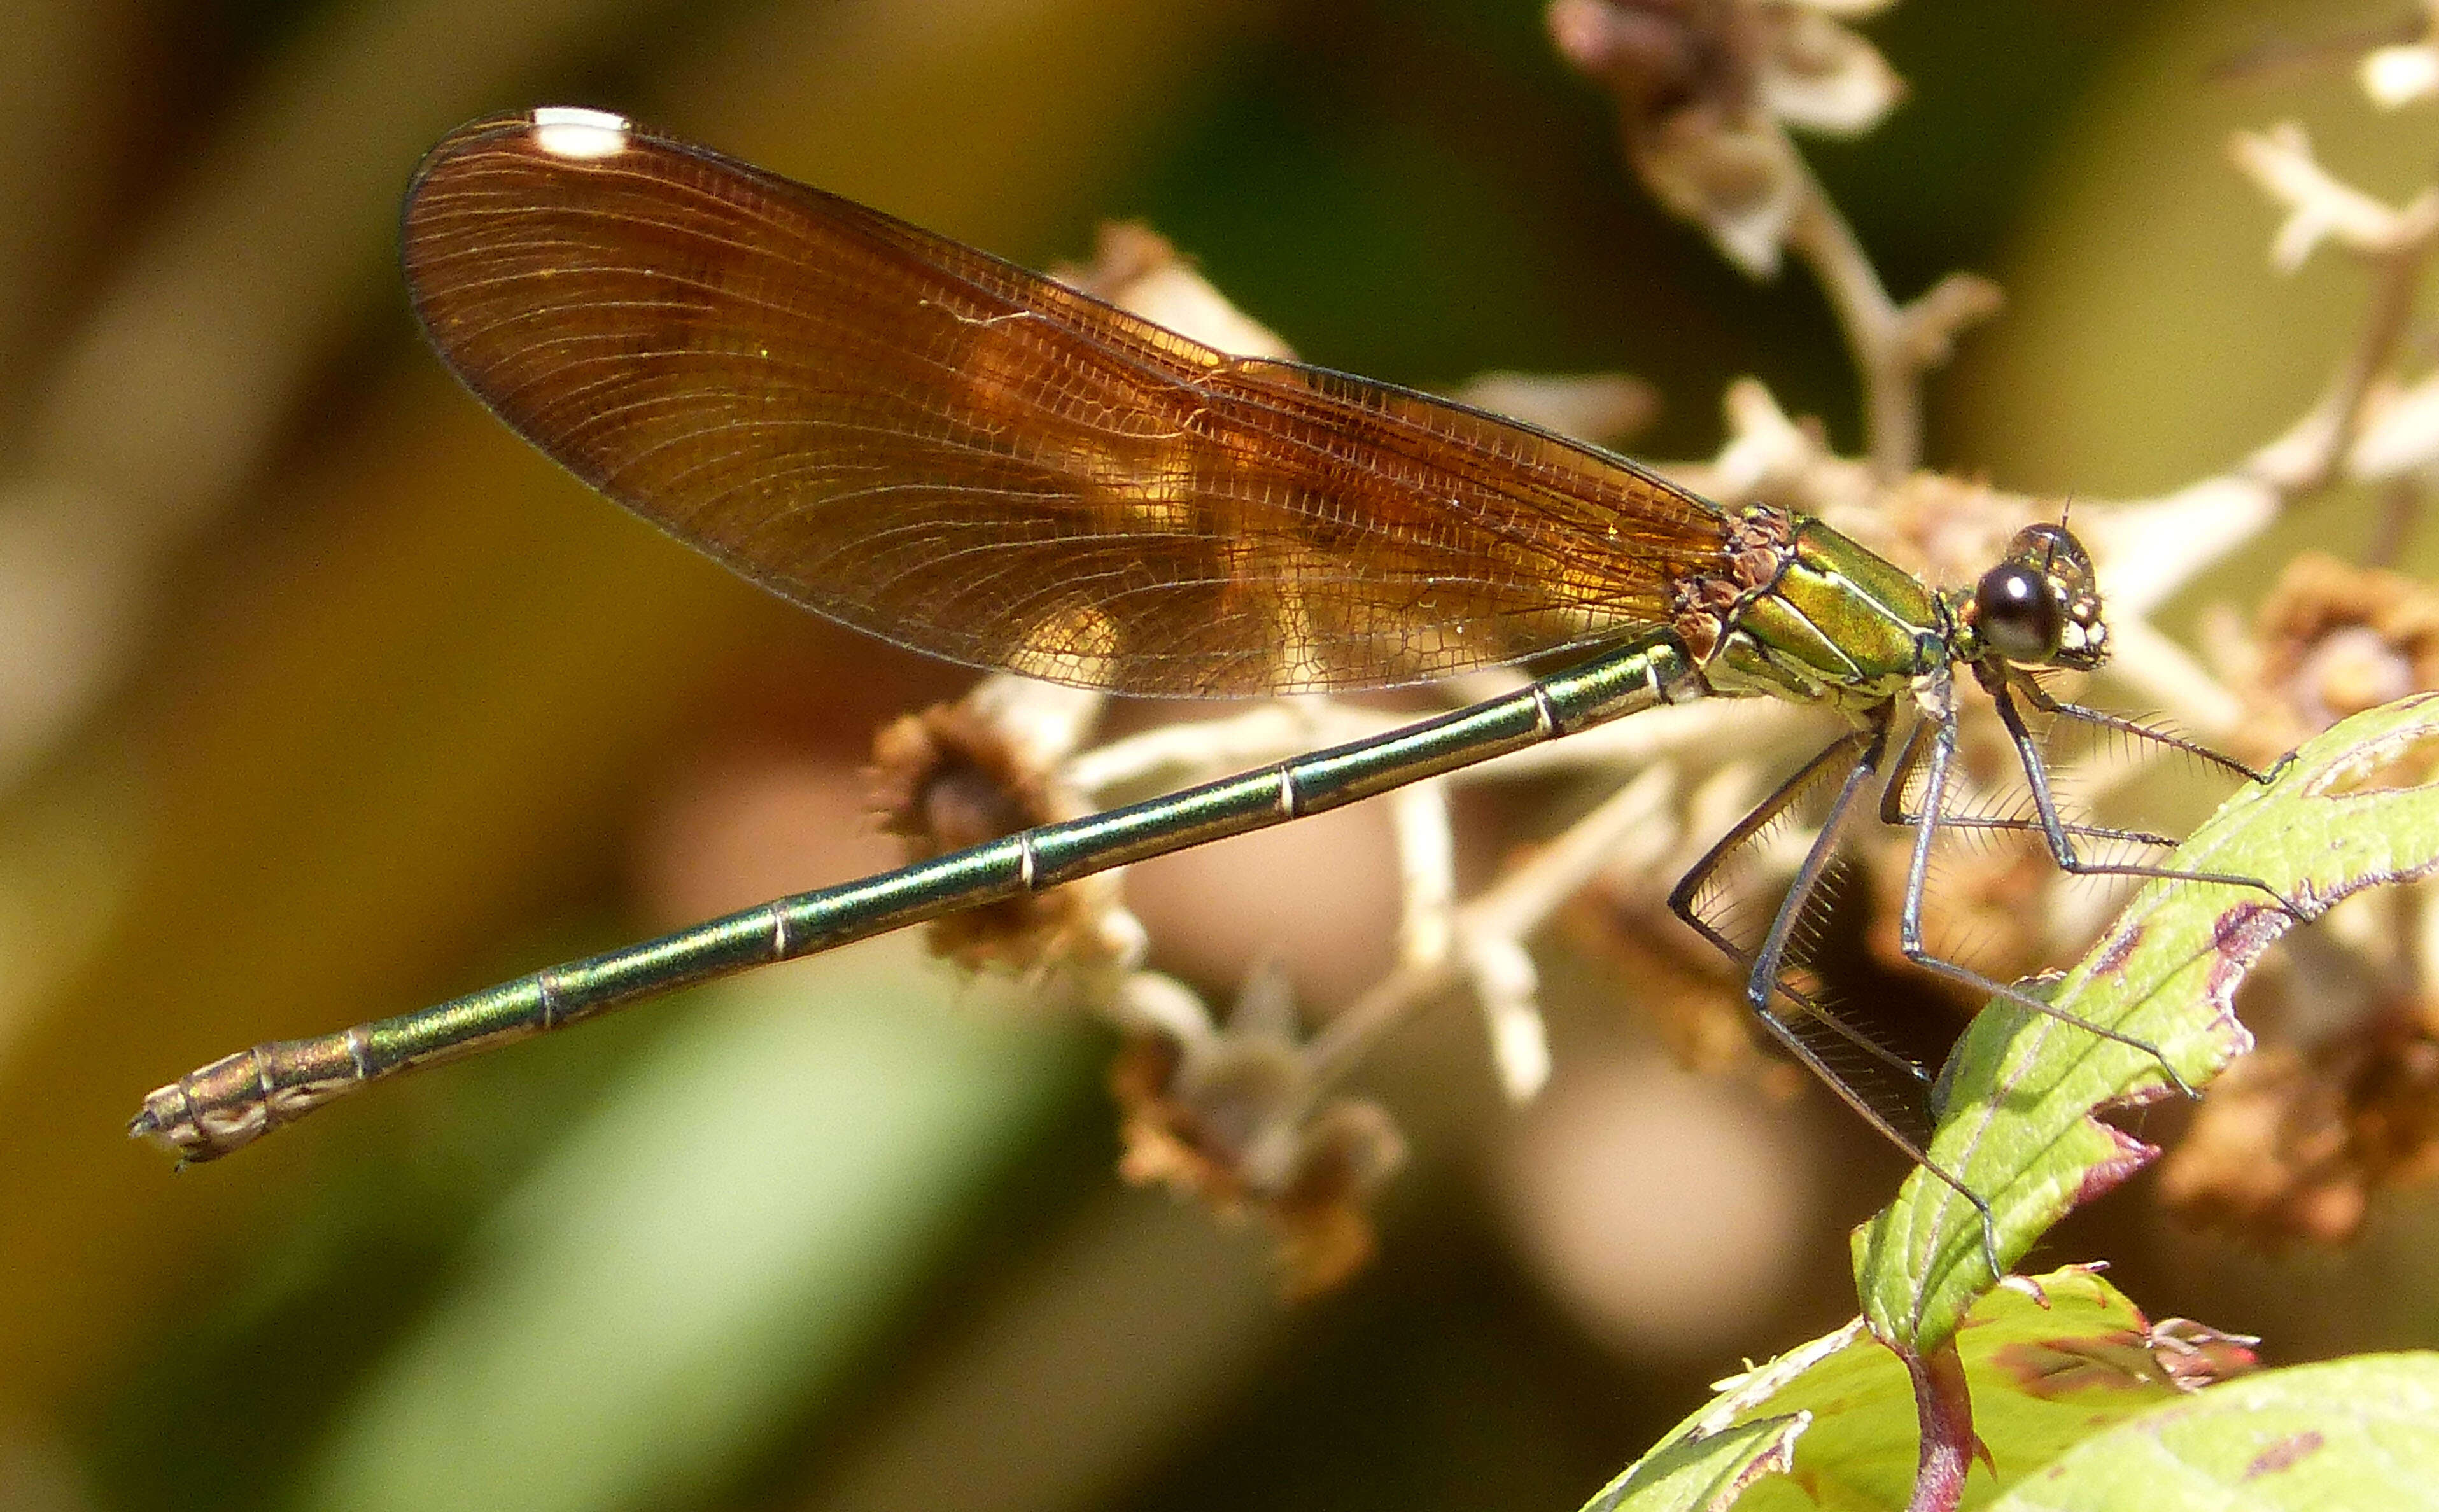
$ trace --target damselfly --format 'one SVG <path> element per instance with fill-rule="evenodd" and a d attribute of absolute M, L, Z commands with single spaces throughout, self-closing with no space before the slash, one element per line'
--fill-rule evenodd
<path fill-rule="evenodd" d="M 2090 559 L 2063 525 L 2034 525 L 1969 588 L 1938 592 L 1816 520 L 1760 506 L 1725 510 L 1619 457 L 1428 395 L 1293 363 L 1230 356 L 1019 268 L 856 205 L 594 111 L 553 109 L 468 125 L 428 155 L 406 196 L 402 256 L 416 311 L 443 359 L 496 415 L 590 485 L 750 579 L 826 616 L 938 657 L 1122 694 L 1218 697 L 1385 688 L 1576 649 L 1588 659 L 1523 689 L 1382 736 L 769 904 L 399 1017 L 238 1053 L 151 1094 L 133 1128 L 194 1162 L 217 1158 L 373 1079 L 588 1018 L 621 1004 L 1345 804 L 1667 702 L 1760 695 L 1834 707 L 1852 726 L 1719 842 L 1673 892 L 1671 908 L 1743 968 L 1746 1001 L 1769 1034 L 1926 1166 L 1923 1142 L 1830 1064 L 1856 1049 L 1922 1078 L 1788 978 L 1790 942 L 1862 792 L 1883 779 L 1882 817 L 1914 831 L 1900 925 L 1907 956 L 1981 992 L 2052 1009 L 1924 948 L 1920 916 L 1934 834 L 1949 822 L 2037 831 L 2062 868 L 2259 886 L 2247 879 L 2089 861 L 2077 842 L 2146 838 L 2062 819 L 2024 707 L 2169 742 L 2249 778 L 2262 774 L 2128 720 L 2053 698 L 2033 672 L 2098 667 L 2110 649 Z M 1820 827 L 1765 932 L 1740 942 L 1705 907 L 1705 887 L 1726 860 L 1809 792 L 1829 795 Z M 1966 679 L 1992 699 L 2030 785 L 2031 815 L 1976 819 L 1944 811 Z M 2157 1059 L 2163 1079 L 2184 1085 L 2149 1043 L 2084 1023 Z"/>

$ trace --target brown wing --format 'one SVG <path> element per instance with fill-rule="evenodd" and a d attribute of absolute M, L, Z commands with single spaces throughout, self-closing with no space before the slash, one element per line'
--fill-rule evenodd
<path fill-rule="evenodd" d="M 1372 687 L 1413 682 L 1592 640 L 1665 617 L 1668 583 L 1718 565 L 1722 520 L 1710 506 L 1637 469 L 1537 431 L 1414 393 L 1298 365 L 1232 358 L 1012 265 L 832 196 L 590 111 L 543 111 L 463 127 L 422 164 L 404 206 L 404 265 L 416 309 L 433 341 L 469 386 L 517 432 L 613 499 L 784 596 L 863 631 L 955 661 L 1137 694 L 1222 695 Z"/>

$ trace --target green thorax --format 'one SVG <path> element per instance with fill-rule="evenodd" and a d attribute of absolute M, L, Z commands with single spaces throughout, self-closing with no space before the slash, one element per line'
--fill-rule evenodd
<path fill-rule="evenodd" d="M 1857 713 L 1881 704 L 1950 659 L 1948 630 L 1952 615 L 1932 588 L 1816 520 L 1755 507 L 1741 513 L 1740 591 L 1723 604 L 1715 586 L 1708 596 L 1717 608 L 1702 615 L 1689 641 L 1712 641 L 1700 669 L 1713 690 L 1723 695 L 1762 694 L 1833 705 Z"/>

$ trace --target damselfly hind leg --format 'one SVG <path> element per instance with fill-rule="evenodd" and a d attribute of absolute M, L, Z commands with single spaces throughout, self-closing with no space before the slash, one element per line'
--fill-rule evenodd
<path fill-rule="evenodd" d="M 1740 941 L 1708 907 L 1710 887 L 1728 860 L 1755 846 L 1816 782 L 1827 774 L 1850 769 L 1868 742 L 1868 733 L 1858 732 L 1823 750 L 1745 815 L 1690 868 L 1668 898 L 1669 909 L 1742 970 L 1750 974 L 1761 946 Z M 1797 1008 L 1796 1025 L 1817 1022 L 1843 1042 L 1839 1049 L 1859 1051 L 1896 1082 L 1896 1094 L 1874 1099 L 1885 1117 L 1906 1129 L 1920 1121 L 1919 1094 L 1929 1079 L 1921 1066 L 1840 1016 L 1829 1005 L 1793 984 L 1784 967 L 1784 943 L 1797 936 L 1793 921 L 1782 934 L 1781 969 L 1773 973 L 1776 995 Z M 1802 1055 L 1807 1066 L 1843 1080 L 1843 1074 L 1822 1068 L 1811 1053 Z M 1774 1038 L 1788 1025 L 1784 1022 L 1773 1024 Z"/>
<path fill-rule="evenodd" d="M 1845 737 L 1817 755 L 1734 827 L 1682 879 L 1667 899 L 1672 912 L 1745 971 L 1744 993 L 1748 1007 L 1769 1035 L 1910 1160 L 1970 1203 L 1980 1221 L 1985 1257 L 1993 1278 L 2003 1275 L 1994 1216 L 1987 1202 L 1964 1181 L 1933 1161 L 1929 1152 L 1931 1078 L 1920 1066 L 1894 1052 L 1785 980 L 1790 946 L 1805 927 L 1835 854 L 1840 831 L 1859 794 L 1878 774 L 1887 749 L 1890 720 L 1885 715 L 1873 726 Z M 1757 947 L 1739 943 L 1705 907 L 1712 882 L 1730 859 L 1755 843 L 1809 791 L 1844 768 L 1820 826 Z M 1861 1049 L 1870 1058 L 1860 1066 L 1839 1067 L 1830 1057 L 1842 1048 Z M 1774 998 L 1794 1010 L 1784 1017 L 1772 1007 Z M 1882 1074 L 1860 1079 L 1853 1073 L 1875 1068 Z"/>

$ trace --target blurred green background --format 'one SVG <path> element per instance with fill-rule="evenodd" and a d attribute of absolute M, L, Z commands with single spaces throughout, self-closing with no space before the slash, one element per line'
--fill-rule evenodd
<path fill-rule="evenodd" d="M 1611 979 L 1551 963 L 1560 1076 L 1544 1110 L 1504 1109 L 1466 1012 L 1415 1024 L 1372 1077 L 1418 1149 L 1387 1202 L 1382 1257 L 1345 1292 L 1305 1307 L 1277 1301 L 1260 1236 L 1117 1183 L 1101 1036 L 880 942 L 383 1090 L 228 1163 L 181 1173 L 119 1133 L 144 1090 L 251 1041 L 331 1028 L 890 860 L 863 824 L 857 771 L 874 723 L 965 680 L 789 612 L 582 492 L 468 401 L 413 335 L 392 262 L 396 197 L 422 147 L 474 114 L 542 101 L 611 107 L 1035 265 L 1084 254 L 1100 219 L 1144 218 L 1312 361 L 1418 384 L 1500 368 L 1632 370 L 1667 398 L 1645 454 L 1709 453 L 1723 383 L 1748 372 L 1855 445 L 1855 387 L 1827 311 L 1804 277 L 1751 285 L 1628 183 L 1604 98 L 1557 63 L 1532 3 L 1287 4 L 1279 0 L 16 0 L 0 19 L 0 1508 L 884 1508 L 1573 1507 L 1725 1375 L 1849 1315 L 1843 1232 L 1885 1199 L 1896 1163 L 1820 1096 L 1780 1104 L 1655 1066 Z M 2108 498 L 2221 469 L 2299 414 L 2357 326 L 2360 278 L 2326 256 L 2292 279 L 2267 269 L 2271 212 L 2226 164 L 2226 133 L 2296 116 L 2349 177 L 2400 198 L 2438 161 L 2430 116 L 2373 116 L 2337 62 L 2226 81 L 2211 66 L 2265 39 L 2312 40 L 2405 9 L 2292 1 L 1909 0 L 1868 28 L 1913 91 L 1881 132 L 1811 155 L 1900 297 L 1959 266 L 1996 276 L 2012 303 L 1933 389 L 1934 462 L 2008 485 Z M 2349 1254 L 2265 1260 L 2164 1227 L 2140 1183 L 2061 1230 L 2041 1260 L 2108 1257 L 2145 1307 L 2267 1334 L 2271 1359 L 2439 1342 L 2431 1203 L 2400 1199 Z M 1382 868 L 1378 820 L 1143 868 L 1140 892 L 1173 965 L 1220 995 L 1273 930 L 1324 1010 L 1387 960 L 1385 888 L 1198 943 L 1230 889 L 1323 861 Z M 2369 513 L 2337 500 L 2288 532 L 2343 551 L 2369 538 Z M 2234 595 L 2284 554 L 2274 543 L 2196 598 Z"/>

